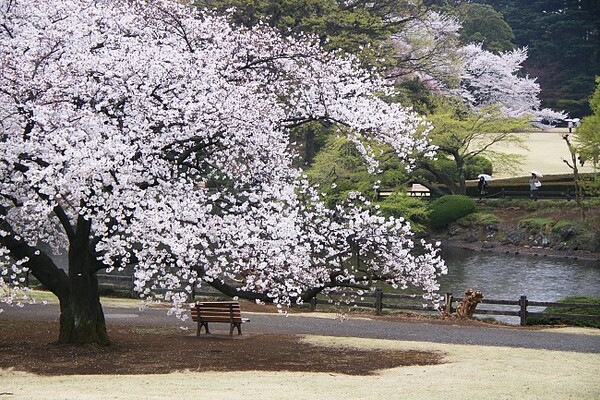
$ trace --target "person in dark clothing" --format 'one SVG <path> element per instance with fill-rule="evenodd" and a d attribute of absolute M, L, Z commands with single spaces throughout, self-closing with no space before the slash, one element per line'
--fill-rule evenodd
<path fill-rule="evenodd" d="M 487 194 L 487 183 L 484 177 L 482 175 L 479 179 L 477 186 L 478 187 L 479 199 L 481 199 L 483 195 Z"/>

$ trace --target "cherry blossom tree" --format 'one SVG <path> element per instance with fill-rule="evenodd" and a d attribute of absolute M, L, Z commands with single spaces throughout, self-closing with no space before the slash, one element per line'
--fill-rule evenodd
<path fill-rule="evenodd" d="M 501 107 L 503 114 L 508 118 L 516 118 L 528 116 L 534 121 L 565 118 L 563 113 L 541 108 L 539 83 L 535 79 L 521 74 L 522 65 L 527 58 L 527 48 L 521 48 L 509 51 L 494 53 L 483 49 L 481 43 L 472 43 L 464 46 L 460 45 L 460 35 L 461 23 L 456 17 L 435 11 L 429 11 L 424 17 L 411 20 L 403 30 L 392 36 L 395 50 L 400 54 L 398 66 L 390 72 L 390 77 L 397 79 L 404 79 L 416 76 L 437 93 L 459 99 L 476 112 L 489 107 Z"/>
<path fill-rule="evenodd" d="M 500 106 L 505 116 L 509 118 L 517 118 L 525 116 L 531 117 L 533 121 L 540 121 L 544 119 L 563 119 L 566 114 L 547 109 L 542 109 L 539 97 L 541 89 L 535 79 L 528 76 L 521 76 L 520 72 L 523 63 L 527 58 L 527 48 L 521 48 L 497 54 L 482 49 L 481 44 L 470 44 L 460 49 L 461 59 L 465 60 L 461 73 L 459 95 L 478 110 L 484 107 L 493 106 Z"/>
<path fill-rule="evenodd" d="M 393 40 L 397 52 L 402 55 L 401 62 L 389 76 L 401 81 L 415 76 L 437 95 L 437 108 L 429 118 L 435 127 L 431 134 L 432 142 L 437 146 L 438 155 L 454 163 L 455 171 L 446 171 L 430 159 L 425 158 L 419 159 L 418 166 L 435 177 L 435 182 L 444 184 L 443 192 L 438 186 L 424 179 L 421 183 L 433 192 L 462 194 L 466 192 L 465 173 L 466 163 L 482 156 L 493 162 L 500 169 L 509 170 L 519 163 L 518 155 L 505 153 L 500 147 L 510 145 L 522 145 L 524 137 L 523 131 L 530 125 L 539 125 L 543 122 L 565 118 L 565 113 L 541 108 L 540 87 L 536 79 L 522 74 L 522 65 L 527 58 L 527 48 L 522 48 L 496 53 L 483 49 L 481 43 L 459 45 L 461 25 L 459 19 L 444 13 L 430 12 L 423 18 L 415 19 L 408 23 L 406 29 L 394 35 Z"/>
<path fill-rule="evenodd" d="M 460 72 L 464 62 L 458 50 L 460 46 L 459 37 L 460 22 L 457 18 L 447 14 L 435 11 L 429 11 L 420 18 L 416 18 L 409 20 L 404 28 L 392 35 L 391 41 L 395 50 L 399 54 L 397 65 L 389 71 L 388 76 L 399 81 L 416 77 L 423 82 L 432 90 L 447 92 L 449 88 L 456 87 L 459 82 Z"/>
<path fill-rule="evenodd" d="M 354 59 L 322 51 L 311 38 L 280 38 L 274 31 L 261 27 L 234 30 L 223 17 L 206 14 L 175 1 L 1 0 L 0 5 L 0 93 L 1 148 L 0 179 L 0 283 L 5 303 L 20 302 L 14 295 L 28 271 L 59 298 L 61 312 L 60 343 L 109 343 L 98 293 L 97 272 L 135 264 L 136 289 L 145 298 L 157 296 L 171 301 L 177 314 L 192 287 L 203 281 L 232 294 L 285 304 L 305 300 L 320 291 L 342 286 L 364 288 L 378 280 L 401 286 L 411 284 L 424 289 L 426 298 L 434 298 L 437 276 L 446 269 L 435 248 L 426 244 L 418 256 L 409 255 L 416 245 L 411 239 L 409 224 L 364 211 L 359 202 L 334 210 L 326 209 L 318 195 L 291 166 L 294 155 L 289 148 L 288 128 L 310 121 L 323 120 L 342 126 L 374 171 L 378 166 L 364 138 L 389 143 L 400 156 L 432 152 L 426 136 L 429 128 L 417 115 L 396 104 L 386 104 L 373 94 L 387 92 L 385 81 L 358 67 Z M 68 269 L 60 269 L 41 245 L 68 250 Z M 352 265 L 352 253 L 366 256 Z"/>

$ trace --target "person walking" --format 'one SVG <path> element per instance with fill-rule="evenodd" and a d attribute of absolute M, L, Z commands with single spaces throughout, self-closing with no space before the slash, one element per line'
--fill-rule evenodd
<path fill-rule="evenodd" d="M 540 186 L 541 188 L 541 183 L 538 178 L 538 176 L 534 173 L 533 172 L 529 181 L 531 197 L 534 201 L 537 201 L 538 197 L 538 192 Z"/>
<path fill-rule="evenodd" d="M 483 196 L 483 195 L 487 194 L 487 183 L 484 176 L 480 176 L 479 179 L 477 186 L 479 195 L 479 200 L 481 200 Z"/>

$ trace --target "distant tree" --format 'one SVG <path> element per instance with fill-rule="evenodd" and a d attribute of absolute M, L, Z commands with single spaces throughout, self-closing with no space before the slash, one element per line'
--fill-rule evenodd
<path fill-rule="evenodd" d="M 377 197 L 377 188 L 396 188 L 404 185 L 408 177 L 404 161 L 400 159 L 390 147 L 378 145 L 373 151 L 378 162 L 378 167 L 376 173 L 368 173 L 368 166 L 362 156 L 357 150 L 355 144 L 349 141 L 346 136 L 341 136 L 332 135 L 328 140 L 311 167 L 306 172 L 311 182 L 318 186 L 320 191 L 326 195 L 326 202 L 330 205 L 341 204 L 346 200 L 349 193 L 361 192 L 364 197 L 374 201 Z"/>
<path fill-rule="evenodd" d="M 484 49 L 481 43 L 472 43 L 461 47 L 459 40 L 459 32 L 461 25 L 457 18 L 445 13 L 429 12 L 426 17 L 408 22 L 404 30 L 393 35 L 392 40 L 402 62 L 387 74 L 403 82 L 417 78 L 428 88 L 439 95 L 459 97 L 475 108 L 483 106 L 500 105 L 507 116 L 521 116 L 528 113 L 534 119 L 550 118 L 555 119 L 565 116 L 547 109 L 542 109 L 539 98 L 540 88 L 535 79 L 522 74 L 522 67 L 527 58 L 527 48 L 521 48 L 496 54 Z"/>
<path fill-rule="evenodd" d="M 589 102 L 593 114 L 583 118 L 580 125 L 576 130 L 576 144 L 577 150 L 581 158 L 581 162 L 590 163 L 594 166 L 594 170 L 597 171 L 600 161 L 600 77 L 596 77 L 596 88 Z M 595 172 L 593 181 L 583 182 L 585 189 L 589 192 L 600 193 L 600 180 Z"/>
<path fill-rule="evenodd" d="M 579 166 L 576 146 L 572 142 L 569 133 L 564 133 L 562 137 L 566 144 L 569 151 L 570 156 L 569 160 L 563 158 L 563 162 L 573 171 L 574 184 L 575 190 L 575 200 L 580 210 L 581 221 L 585 220 L 586 210 L 583 201 L 584 192 L 583 191 L 584 188 L 582 183 L 582 178 L 579 172 Z"/>
<path fill-rule="evenodd" d="M 423 159 L 418 160 L 417 166 L 428 171 L 435 177 L 435 181 L 443 183 L 451 194 L 466 194 L 466 168 L 469 162 L 475 161 L 482 156 L 488 159 L 499 169 L 509 170 L 518 164 L 518 157 L 513 154 L 506 154 L 501 147 L 512 145 L 523 146 L 525 137 L 519 132 L 530 125 L 528 117 L 514 118 L 507 118 L 498 107 L 482 107 L 476 111 L 460 113 L 452 106 L 447 105 L 439 108 L 437 112 L 429 117 L 434 127 L 431 135 L 433 144 L 437 146 L 439 157 L 451 160 L 456 167 L 451 170 L 442 168 L 434 161 Z M 424 182 L 432 190 L 437 190 L 435 186 Z"/>
<path fill-rule="evenodd" d="M 540 96 L 544 107 L 567 111 L 572 117 L 588 115 L 589 111 L 587 100 L 594 90 L 594 76 L 600 74 L 600 2 L 593 0 L 562 0 L 558 1 L 538 0 L 477 0 L 476 2 L 492 5 L 495 9 L 502 13 L 515 34 L 515 44 L 519 47 L 528 46 L 529 58 L 524 64 L 525 71 L 538 78 L 542 91 Z"/>
<path fill-rule="evenodd" d="M 447 14 L 430 12 L 426 18 L 413 20 L 406 25 L 406 29 L 393 36 L 397 52 L 405 57 L 405 62 L 391 72 L 402 82 L 406 82 L 407 78 L 418 79 L 430 89 L 447 100 L 441 101 L 441 108 L 429 107 L 433 112 L 429 115 L 434 127 L 432 142 L 439 147 L 440 161 L 423 160 L 419 165 L 421 175 L 445 184 L 450 193 L 465 194 L 466 166 L 482 156 L 497 162 L 499 166 L 511 168 L 518 161 L 510 155 L 502 155 L 498 149 L 501 144 L 519 144 L 522 140 L 514 131 L 526 128 L 532 123 L 548 119 L 564 118 L 565 114 L 542 108 L 539 98 L 540 88 L 534 79 L 521 74 L 522 65 L 527 58 L 527 52 L 524 48 L 503 52 L 497 54 L 484 49 L 480 43 L 459 46 L 459 31 L 461 26 L 457 18 Z M 425 180 L 424 184 L 434 191 L 436 187 Z M 454 163 L 453 168 L 446 168 L 447 161 Z M 429 173 L 422 174 L 423 169 Z"/>
<path fill-rule="evenodd" d="M 482 49 L 477 43 L 463 47 L 459 50 L 464 64 L 460 74 L 460 88 L 456 93 L 475 108 L 491 106 L 499 106 L 506 117 L 521 117 L 528 114 L 534 122 L 543 119 L 559 119 L 565 117 L 563 113 L 541 107 L 541 102 L 539 98 L 541 90 L 535 78 L 521 75 L 522 64 L 527 60 L 527 52 L 524 48 L 498 54 L 492 53 Z"/>
<path fill-rule="evenodd" d="M 502 14 L 495 10 L 492 6 L 473 3 L 467 3 L 459 8 L 459 13 L 461 22 L 460 35 L 461 42 L 465 45 L 472 43 L 480 43 L 483 49 L 494 53 L 498 53 L 512 50 L 515 48 L 514 41 L 515 37 L 510 27 L 504 19 Z"/>
<path fill-rule="evenodd" d="M 395 64 L 388 72 L 388 77 L 395 79 L 399 82 L 404 82 L 408 80 L 419 79 L 429 90 L 437 90 L 457 86 L 459 73 L 463 62 L 458 51 L 460 46 L 458 32 L 460 24 L 458 19 L 446 13 L 432 11 L 427 13 L 423 17 L 413 19 L 407 22 L 403 29 L 392 35 L 392 44 L 397 55 Z"/>

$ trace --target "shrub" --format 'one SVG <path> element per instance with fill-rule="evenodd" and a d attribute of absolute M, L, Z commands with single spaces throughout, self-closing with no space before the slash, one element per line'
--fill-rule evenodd
<path fill-rule="evenodd" d="M 418 232 L 422 230 L 421 224 L 425 223 L 427 220 L 428 211 L 427 206 L 423 200 L 417 197 L 408 196 L 404 193 L 395 193 L 384 200 L 383 202 L 377 203 L 383 216 L 399 218 L 401 217 L 413 223 L 413 229 Z"/>
<path fill-rule="evenodd" d="M 446 227 L 450 223 L 456 221 L 461 218 L 474 212 L 476 205 L 475 201 L 467 196 L 459 195 L 447 195 L 435 200 L 431 203 L 429 217 L 431 227 L 438 229 Z"/>
<path fill-rule="evenodd" d="M 406 172 L 402 169 L 388 169 L 383 172 L 380 177 L 380 186 L 384 188 L 388 188 L 399 187 L 404 186 L 404 183 L 408 180 L 408 176 Z"/>
<path fill-rule="evenodd" d="M 544 231 L 547 226 L 552 223 L 552 218 L 527 218 L 519 221 L 518 226 L 525 229 L 530 232 L 535 233 Z"/>
<path fill-rule="evenodd" d="M 457 222 L 460 226 L 466 227 L 477 226 L 485 226 L 497 224 L 501 221 L 499 217 L 493 214 L 489 213 L 479 212 L 475 212 L 459 219 Z"/>
<path fill-rule="evenodd" d="M 552 228 L 552 233 L 556 235 L 561 241 L 567 241 L 579 235 L 585 231 L 585 230 L 580 224 L 570 221 L 561 220 L 555 224 Z"/>
<path fill-rule="evenodd" d="M 478 175 L 483 173 L 484 174 L 493 175 L 493 167 L 492 162 L 488 159 L 481 156 L 475 156 L 475 157 L 467 159 L 464 169 L 465 174 L 465 178 L 469 180 L 473 180 L 478 179 Z"/>

